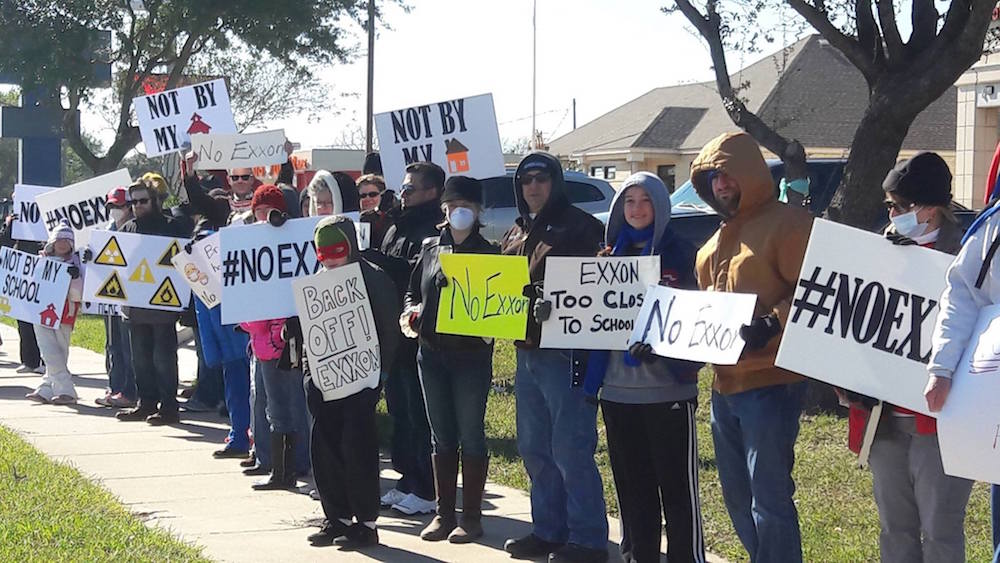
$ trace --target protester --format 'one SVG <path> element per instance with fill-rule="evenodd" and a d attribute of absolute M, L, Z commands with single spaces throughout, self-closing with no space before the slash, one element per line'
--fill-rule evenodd
<path fill-rule="evenodd" d="M 386 189 L 384 179 L 380 176 L 369 174 L 360 177 L 357 182 L 357 189 L 360 200 L 361 212 L 360 221 L 371 225 L 371 244 L 373 248 L 381 248 L 386 232 L 391 224 L 388 211 L 381 208 L 382 199 Z"/>
<path fill-rule="evenodd" d="M 73 230 L 67 221 L 63 220 L 51 230 L 49 238 L 40 255 L 58 261 L 66 267 L 71 279 L 67 297 L 61 312 L 59 328 L 53 328 L 39 324 L 34 325 L 36 338 L 42 358 L 45 363 L 45 373 L 39 386 L 24 397 L 38 402 L 59 405 L 75 404 L 78 397 L 68 365 L 70 338 L 81 303 L 83 291 L 83 282 L 80 269 L 81 263 L 74 250 L 75 242 Z"/>
<path fill-rule="evenodd" d="M 606 562 L 608 529 L 602 483 L 594 458 L 597 443 L 596 406 L 586 400 L 581 389 L 570 386 L 571 361 L 565 350 L 539 349 L 540 325 L 552 311 L 540 298 L 547 256 L 594 257 L 604 236 L 601 221 L 570 204 L 561 164 L 555 157 L 543 152 L 533 152 L 523 158 L 515 172 L 514 185 L 515 198 L 520 215 L 501 241 L 501 253 L 507 255 L 519 255 L 528 257 L 531 284 L 525 288 L 525 294 L 532 298 L 534 313 L 529 316 L 526 340 L 516 342 L 517 366 L 515 383 L 518 449 L 530 478 L 533 532 L 526 537 L 507 540 L 504 549 L 516 558 L 532 559 L 548 555 L 553 562 Z"/>
<path fill-rule="evenodd" d="M 668 561 L 705 562 L 705 557 L 698 484 L 698 451 L 694 416 L 697 405 L 697 375 L 703 364 L 657 357 L 649 344 L 636 343 L 627 351 L 598 351 L 577 355 L 586 357 L 579 367 L 574 364 L 574 377 L 583 379 L 584 390 L 590 397 L 600 392 L 600 403 L 607 433 L 608 451 L 617 493 L 622 533 L 621 551 L 624 561 L 659 562 L 663 515 L 666 525 Z M 694 270 L 695 248 L 669 229 L 671 210 L 668 189 L 656 175 L 640 171 L 626 179 L 611 204 L 603 254 L 617 256 L 657 256 L 659 260 L 660 284 L 672 287 L 697 290 L 697 280 Z"/>
<path fill-rule="evenodd" d="M 104 396 L 94 400 L 98 405 L 115 408 L 133 408 L 136 403 L 137 392 L 134 373 L 131 362 L 131 345 L 127 329 L 119 315 L 108 315 L 103 318 L 106 338 L 105 353 L 109 384 Z M 105 228 L 111 231 L 119 231 L 122 226 L 133 218 L 126 188 L 119 187 L 110 190 L 107 196 L 107 207 L 111 220 Z"/>
<path fill-rule="evenodd" d="M 448 540 L 453 543 L 468 543 L 483 535 L 481 523 L 481 507 L 488 462 L 484 420 L 487 398 L 491 386 L 493 339 L 445 335 L 435 332 L 441 288 L 447 286 L 448 281 L 441 268 L 439 254 L 447 252 L 462 254 L 497 254 L 500 250 L 480 235 L 479 215 L 482 209 L 482 186 L 478 180 L 462 176 L 454 176 L 446 180 L 441 200 L 448 221 L 440 226 L 440 235 L 425 240 L 411 277 L 404 301 L 403 319 L 419 337 L 418 369 L 430 425 L 433 449 L 432 461 L 437 501 L 437 515 L 421 534 L 421 538 L 428 541 Z M 459 460 L 461 454 L 463 512 L 460 526 L 455 516 Z"/>
<path fill-rule="evenodd" d="M 352 178 L 341 172 L 331 173 L 325 170 L 318 170 L 307 187 L 310 205 L 309 216 L 319 216 L 360 211 L 359 200 Z"/>
<path fill-rule="evenodd" d="M 306 362 L 308 406 L 313 416 L 311 437 L 314 477 L 326 519 L 321 530 L 308 538 L 313 545 L 329 545 L 333 543 L 352 548 L 372 546 L 378 543 L 376 521 L 379 511 L 379 453 L 375 408 L 381 388 L 367 388 L 342 399 L 326 401 L 310 376 Z M 395 289 L 389 276 L 360 256 L 356 248 L 356 235 L 353 223 L 344 216 L 325 217 L 316 225 L 314 239 L 317 256 L 326 271 L 353 263 L 359 264 L 371 306 L 379 345 L 382 379 L 387 375 L 394 360 L 399 340 L 399 332 L 396 323 L 399 303 L 393 299 Z"/>
<path fill-rule="evenodd" d="M 738 364 L 731 366 L 716 365 L 712 397 L 711 426 L 723 497 L 733 525 L 752 562 L 794 563 L 802 560 L 801 539 L 796 507 L 792 498 L 794 483 L 791 476 L 800 415 L 806 387 L 802 377 L 776 367 L 774 362 L 810 234 L 811 218 L 805 208 L 780 204 L 776 198 L 773 180 L 756 141 L 746 133 L 728 133 L 711 140 L 691 164 L 691 179 L 699 196 L 719 213 L 724 221 L 717 232 L 697 253 L 697 272 L 700 289 L 711 291 L 757 294 L 753 321 L 739 331 L 746 345 Z"/>
<path fill-rule="evenodd" d="M 122 308 L 131 343 L 132 353 L 131 357 L 138 391 L 138 402 L 136 408 L 120 411 L 116 416 L 119 420 L 126 421 L 144 420 L 153 425 L 173 424 L 179 421 L 177 397 L 178 377 L 177 353 L 178 343 L 176 329 L 177 313 L 129 306 Z M 128 188 L 128 194 L 132 207 L 134 218 L 121 227 L 120 232 L 159 236 L 182 237 L 187 235 L 179 231 L 174 219 L 163 214 L 160 197 L 165 195 L 153 189 L 144 181 L 132 183 Z"/>
<path fill-rule="evenodd" d="M 416 362 L 417 342 L 408 339 L 402 342 L 392 372 L 385 385 L 387 407 L 393 422 L 391 454 L 394 469 L 402 475 L 396 485 L 381 498 L 382 504 L 409 515 L 430 513 L 435 510 L 433 481 L 431 465 L 431 440 L 423 394 L 420 387 Z M 438 226 L 444 218 L 441 208 L 440 197 L 445 178 L 445 172 L 434 163 L 423 162 L 407 165 L 402 194 L 402 206 L 393 216 L 393 224 L 386 234 L 382 247 L 385 270 L 392 278 L 399 292 L 400 302 L 409 284 L 409 280 L 424 240 L 439 233 Z"/>

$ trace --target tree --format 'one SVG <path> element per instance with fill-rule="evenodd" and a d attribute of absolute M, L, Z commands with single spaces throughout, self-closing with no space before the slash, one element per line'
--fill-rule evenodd
<path fill-rule="evenodd" d="M 131 116 L 131 99 L 143 93 L 142 84 L 156 73 L 166 73 L 166 89 L 176 87 L 194 58 L 240 48 L 281 62 L 299 77 L 313 77 L 312 69 L 336 61 L 345 61 L 354 51 L 344 45 L 345 31 L 341 28 L 345 20 L 360 21 L 359 16 L 367 8 L 363 0 L 286 0 L 282 2 L 208 2 L 197 0 L 26 0 L 19 2 L 3 2 L 0 12 L 0 26 L 4 29 L 5 41 L 0 44 L 0 69 L 19 78 L 25 88 L 41 87 L 64 96 L 50 101 L 77 113 L 83 103 L 95 94 L 89 83 L 91 69 L 80 53 L 89 53 L 94 42 L 93 30 L 111 30 L 114 37 L 112 51 L 107 54 L 117 73 L 112 87 L 115 111 L 114 140 L 101 157 L 87 146 L 77 121 L 68 114 L 64 129 L 67 141 L 90 170 L 100 174 L 114 169 L 141 138 Z"/>
<path fill-rule="evenodd" d="M 752 135 L 767 149 L 787 160 L 797 161 L 798 145 L 782 137 L 747 108 L 730 81 L 725 53 L 727 49 L 752 47 L 769 36 L 757 24 L 757 13 L 786 5 L 845 56 L 862 74 L 869 88 L 868 106 L 855 132 L 843 179 L 829 210 L 831 218 L 860 228 L 869 228 L 878 221 L 882 194 L 879 188 L 885 175 L 893 165 L 912 122 L 930 104 L 952 86 L 959 76 L 981 57 L 995 0 L 952 0 L 943 15 L 938 13 L 933 0 L 912 0 L 910 10 L 912 33 L 906 41 L 902 39 L 897 22 L 898 15 L 893 0 L 757 0 L 753 3 L 707 0 L 698 8 L 689 0 L 674 0 L 674 5 L 663 9 L 667 12 L 680 11 L 707 42 L 711 54 L 718 91 L 724 106 L 734 123 Z M 735 29 L 748 30 L 745 36 L 738 37 Z"/>

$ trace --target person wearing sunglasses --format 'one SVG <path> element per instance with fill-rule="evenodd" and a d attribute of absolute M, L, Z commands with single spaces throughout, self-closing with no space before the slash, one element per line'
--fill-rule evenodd
<path fill-rule="evenodd" d="M 502 239 L 501 254 L 527 256 L 531 283 L 524 292 L 532 301 L 533 314 L 529 315 L 526 338 L 516 342 L 517 366 L 515 379 L 517 446 L 531 481 L 532 534 L 505 542 L 505 550 L 515 558 L 548 558 L 554 562 L 604 562 L 610 557 L 607 551 L 608 528 L 602 481 L 594 459 L 597 443 L 596 420 L 597 406 L 587 400 L 581 389 L 568 385 L 573 363 L 566 350 L 539 349 L 540 325 L 551 313 L 551 307 L 541 300 L 546 258 L 550 256 L 595 257 L 605 236 L 601 221 L 570 204 L 561 164 L 555 157 L 543 152 L 534 152 L 522 158 L 514 177 L 514 196 L 520 215 Z"/>
<path fill-rule="evenodd" d="M 371 224 L 371 248 L 380 248 L 390 224 L 389 215 L 383 207 L 383 198 L 387 196 L 390 202 L 393 200 L 391 192 L 386 193 L 386 185 L 383 177 L 375 174 L 365 174 L 357 179 L 357 187 L 361 210 L 361 221 Z M 391 203 L 388 208 L 393 208 Z"/>

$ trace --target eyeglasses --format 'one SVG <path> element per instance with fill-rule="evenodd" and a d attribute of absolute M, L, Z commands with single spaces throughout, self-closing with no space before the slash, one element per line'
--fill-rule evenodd
<path fill-rule="evenodd" d="M 522 176 L 520 182 L 522 186 L 526 186 L 536 181 L 542 183 L 546 183 L 551 181 L 551 174 L 544 172 L 541 172 L 533 174 L 529 174 Z"/>
<path fill-rule="evenodd" d="M 914 203 L 909 203 L 899 204 L 891 200 L 885 200 L 883 203 L 886 209 L 891 211 L 894 210 L 899 213 L 905 213 L 917 205 Z"/>
<path fill-rule="evenodd" d="M 249 181 L 253 176 L 250 174 L 244 174 L 242 175 L 230 175 L 229 177 L 230 181 Z"/>
<path fill-rule="evenodd" d="M 375 198 L 381 195 L 381 193 L 379 192 L 363 192 L 358 194 L 361 199 L 374 198 Z"/>
<path fill-rule="evenodd" d="M 138 205 L 146 205 L 150 203 L 151 199 L 149 198 L 135 198 L 137 199 L 133 199 L 131 203 L 133 206 Z"/>

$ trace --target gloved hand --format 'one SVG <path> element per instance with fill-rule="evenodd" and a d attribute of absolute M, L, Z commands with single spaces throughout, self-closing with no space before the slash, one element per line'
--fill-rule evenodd
<path fill-rule="evenodd" d="M 539 284 L 529 284 L 524 287 L 522 291 L 522 295 L 531 299 L 541 299 L 544 297 L 542 293 L 542 286 Z"/>
<path fill-rule="evenodd" d="M 89 262 L 93 260 L 93 251 L 88 247 L 83 250 L 81 257 L 82 261 L 85 263 Z"/>
<path fill-rule="evenodd" d="M 632 357 L 641 362 L 649 364 L 656 361 L 656 356 L 653 352 L 652 346 L 642 342 L 636 342 L 630 346 L 628 352 Z"/>
<path fill-rule="evenodd" d="M 904 246 L 917 245 L 918 243 L 912 239 L 901 234 L 894 232 L 886 233 L 885 238 L 890 241 L 893 245 Z"/>
<path fill-rule="evenodd" d="M 552 309 L 552 302 L 547 300 L 538 299 L 535 302 L 532 313 L 533 313 L 534 320 L 540 324 L 548 320 L 551 315 Z"/>
<path fill-rule="evenodd" d="M 420 320 L 420 306 L 411 306 L 411 307 L 404 309 L 399 319 L 399 323 L 401 331 L 406 338 L 417 338 L 419 334 L 418 332 Z"/>
<path fill-rule="evenodd" d="M 71 265 L 66 269 L 72 279 L 77 279 L 80 275 L 80 268 L 75 265 Z"/>
<path fill-rule="evenodd" d="M 268 214 L 268 221 L 271 225 L 276 227 L 280 227 L 285 224 L 289 218 L 288 214 L 277 209 L 272 209 Z"/>
<path fill-rule="evenodd" d="M 749 325 L 743 325 L 740 329 L 740 335 L 746 344 L 745 349 L 754 350 L 764 348 L 770 340 L 781 332 L 781 326 L 779 321 L 773 313 L 753 319 Z"/>
<path fill-rule="evenodd" d="M 448 286 L 448 277 L 442 272 L 438 272 L 435 277 L 435 286 L 440 289 Z"/>

